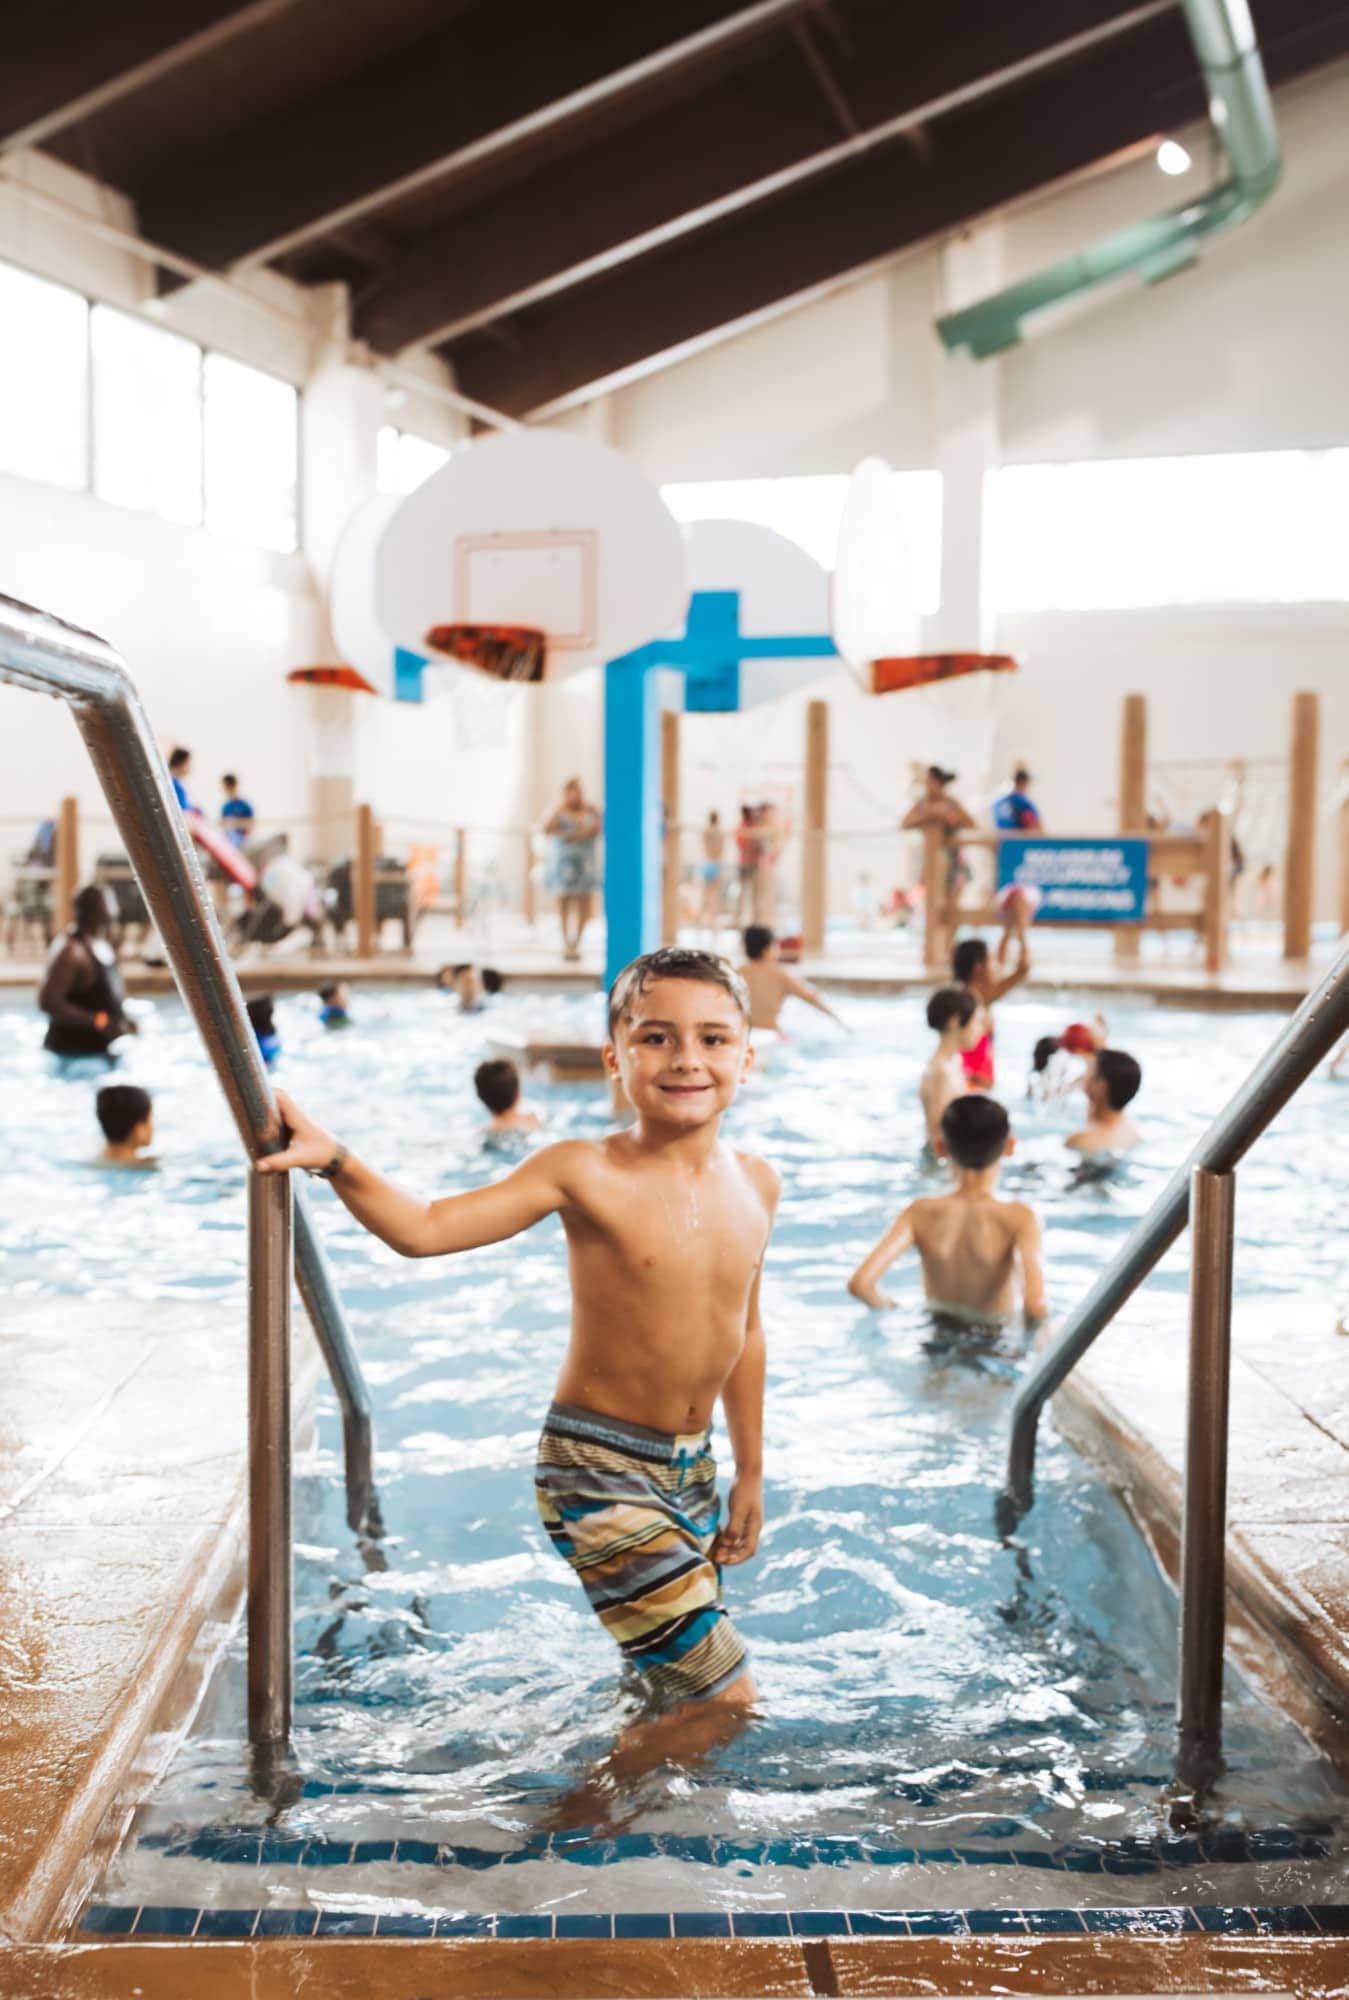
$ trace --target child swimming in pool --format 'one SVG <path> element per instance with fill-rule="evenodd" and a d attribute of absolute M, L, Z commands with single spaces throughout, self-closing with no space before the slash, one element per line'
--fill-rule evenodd
<path fill-rule="evenodd" d="M 96 1115 L 106 1144 L 98 1157 L 98 1165 L 122 1168 L 144 1169 L 156 1166 L 158 1162 L 147 1152 L 154 1139 L 152 1099 L 142 1087 L 126 1084 L 106 1086 L 99 1090 L 96 1100 Z"/>
<path fill-rule="evenodd" d="M 485 1061 L 477 1066 L 474 1075 L 475 1092 L 491 1116 L 485 1129 L 488 1134 L 538 1131 L 545 1122 L 542 1114 L 520 1100 L 520 1078 L 518 1069 L 512 1061 L 505 1058 Z"/>
<path fill-rule="evenodd" d="M 964 1051 L 972 1047 L 983 1033 L 983 1013 L 973 992 L 966 986 L 945 986 L 932 995 L 926 1007 L 927 1025 L 938 1034 L 938 1045 L 925 1068 L 919 1085 L 929 1147 L 940 1149 L 940 1121 L 948 1104 L 965 1093 L 968 1085 L 961 1059 Z"/>
<path fill-rule="evenodd" d="M 1141 1067 L 1134 1057 L 1121 1050 L 1102 1048 L 1097 1051 L 1082 1081 L 1089 1112 L 1086 1127 L 1065 1139 L 1065 1145 L 1080 1153 L 1121 1155 L 1139 1144 L 1141 1135 L 1124 1112 L 1141 1087 Z"/>
<path fill-rule="evenodd" d="M 752 1029 L 782 1033 L 779 1017 L 782 1006 L 789 997 L 801 999 L 840 1025 L 845 1025 L 810 983 L 780 963 L 776 935 L 767 925 L 750 925 L 743 933 L 745 959 L 738 971 L 750 995 Z"/>
<path fill-rule="evenodd" d="M 778 1198 L 779 1176 L 765 1161 L 722 1144 L 720 1124 L 751 1066 L 748 992 L 728 961 L 708 952 L 671 948 L 644 955 L 628 965 L 610 990 L 605 1067 L 624 1087 L 637 1123 L 596 1140 L 571 1140 L 545 1147 L 495 1184 L 429 1202 L 400 1191 L 278 1092 L 289 1144 L 257 1166 L 263 1173 L 303 1168 L 327 1178 L 356 1220 L 404 1256 L 425 1258 L 503 1241 L 558 1213 L 567 1236 L 572 1296 L 571 1339 L 538 1449 L 536 1490 L 541 1518 L 558 1551 L 578 1573 L 598 1616 L 654 1694 L 677 1705 L 681 1744 L 716 1740 L 756 1698 L 743 1646 L 722 1601 L 719 1565 L 741 1564 L 756 1552 L 762 1521 L 762 1411 L 765 1358 L 759 1299 L 762 1266 Z M 720 1397 L 736 1462 L 727 1515 L 722 1523 L 709 1425 Z M 641 1753 L 648 1766 L 660 1756 L 650 1736 Z M 658 1734 L 673 1717 L 643 1727 Z"/>
<path fill-rule="evenodd" d="M 927 1301 L 933 1308 L 985 1324 L 1007 1322 L 1015 1313 L 1017 1272 L 1027 1325 L 1044 1318 L 1045 1302 L 1038 1218 L 1026 1203 L 997 1199 L 996 1185 L 1002 1161 L 1015 1146 L 1004 1106 L 986 1095 L 972 1093 L 953 1099 L 941 1116 L 941 1142 L 954 1168 L 955 1186 L 947 1195 L 914 1200 L 899 1216 L 849 1280 L 849 1292 L 876 1310 L 896 1303 L 878 1290 L 879 1280 L 905 1250 L 914 1246 L 919 1253 Z"/>
<path fill-rule="evenodd" d="M 1017 934 L 1017 957 L 1010 972 L 995 972 L 991 962 L 988 945 L 982 938 L 968 938 L 957 943 L 952 953 L 952 975 L 955 983 L 968 986 L 982 1005 L 984 1012 L 984 1034 L 961 1057 L 970 1087 L 977 1090 L 990 1090 L 994 1082 L 994 1031 L 992 1011 L 994 1004 L 1029 976 L 1031 968 L 1026 930 L 1023 926 Z"/>

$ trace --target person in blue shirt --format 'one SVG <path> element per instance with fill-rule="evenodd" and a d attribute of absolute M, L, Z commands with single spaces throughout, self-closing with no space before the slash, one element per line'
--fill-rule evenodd
<path fill-rule="evenodd" d="M 220 814 L 223 831 L 236 846 L 243 847 L 254 832 L 255 813 L 251 803 L 239 793 L 237 776 L 232 773 L 225 773 L 220 782 L 225 795 Z"/>
<path fill-rule="evenodd" d="M 186 787 L 186 781 L 191 771 L 191 752 L 185 748 L 177 747 L 171 752 L 168 762 L 169 773 L 177 801 L 181 810 L 186 813 L 198 810 L 190 799 Z"/>
<path fill-rule="evenodd" d="M 992 808 L 994 826 L 1003 831 L 1034 832 L 1042 828 L 1041 816 L 1027 790 L 1031 782 L 1031 774 L 1023 765 L 1014 769 L 1012 789 L 998 798 Z"/>

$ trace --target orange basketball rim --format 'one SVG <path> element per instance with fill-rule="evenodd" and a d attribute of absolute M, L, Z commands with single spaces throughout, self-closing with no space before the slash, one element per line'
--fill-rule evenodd
<path fill-rule="evenodd" d="M 1017 662 L 1009 655 L 981 653 L 931 653 L 875 659 L 870 664 L 870 693 L 883 694 L 931 684 L 975 673 L 1016 671 Z"/>

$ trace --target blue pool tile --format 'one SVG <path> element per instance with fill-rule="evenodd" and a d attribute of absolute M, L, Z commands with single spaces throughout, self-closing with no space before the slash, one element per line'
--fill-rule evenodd
<path fill-rule="evenodd" d="M 350 1857 L 353 1864 L 385 1862 L 392 1861 L 397 1854 L 397 1842 L 389 1840 L 382 1841 L 362 1841 L 355 1843 L 351 1850 Z"/>
<path fill-rule="evenodd" d="M 609 1938 L 612 1934 L 612 1917 L 606 1914 L 558 1913 L 555 1918 L 554 1934 L 557 1939 L 588 1939 Z"/>
<path fill-rule="evenodd" d="M 970 1865 L 1011 1867 L 1014 1863 L 1014 1856 L 1012 1851 L 1008 1849 L 961 1848 L 954 1851 L 956 1859 Z M 925 1855 L 924 1859 L 931 1859 L 931 1855 Z"/>
<path fill-rule="evenodd" d="M 1219 1933 L 1249 1933 L 1256 1929 L 1256 1921 L 1250 1910 L 1237 1906 L 1195 1906 L 1193 1913 L 1203 1931 Z"/>
<path fill-rule="evenodd" d="M 1088 1931 L 1098 1933 L 1170 1933 L 1201 1928 L 1194 1912 L 1187 1909 L 1164 1907 L 1112 1908 L 1082 1909 L 1081 1916 Z"/>
<path fill-rule="evenodd" d="M 859 1843 L 861 1849 L 858 1860 L 873 1866 L 893 1869 L 914 1865 L 919 1858 L 918 1851 L 912 1848 L 886 1848 L 869 1846 Z"/>
<path fill-rule="evenodd" d="M 314 1934 L 318 1913 L 312 1909 L 274 1909 L 259 1911 L 254 1937 L 283 1936 L 310 1936 Z"/>
<path fill-rule="evenodd" d="M 352 1843 L 319 1839 L 313 1839 L 308 1844 L 304 1852 L 302 1865 L 307 1868 L 339 1866 L 348 1865 L 351 1859 Z"/>
<path fill-rule="evenodd" d="M 1081 1934 L 1084 1929 L 1081 1913 L 1074 1909 L 1060 1908 L 1038 1908 L 1022 1910 L 1021 1914 L 1030 1933 L 1038 1935 L 1069 1933 Z"/>
<path fill-rule="evenodd" d="M 79 1924 L 79 1930 L 85 1934 L 122 1935 L 130 1933 L 133 1929 L 139 1912 L 138 1906 L 117 1906 L 95 1905 L 85 1910 Z"/>
<path fill-rule="evenodd" d="M 965 1934 L 968 1928 L 963 1914 L 959 1911 L 910 1911 L 905 1913 L 910 1931 L 914 1936 Z"/>
<path fill-rule="evenodd" d="M 480 1913 L 442 1913 L 437 1920 L 436 1933 L 437 1938 L 452 1937 L 490 1937 L 493 1933 L 493 1919 L 491 1915 Z"/>
<path fill-rule="evenodd" d="M 1250 1843 L 1246 1834 L 1229 1831 L 1209 1834 L 1201 1839 L 1201 1848 L 1205 1858 L 1210 1861 L 1234 1863 L 1242 1863 L 1251 1860 Z"/>
<path fill-rule="evenodd" d="M 432 1937 L 436 1928 L 436 1917 L 427 1914 L 401 1913 L 380 1913 L 375 1932 L 380 1938 L 393 1937 Z"/>
<path fill-rule="evenodd" d="M 733 1913 L 732 1918 L 733 1934 L 738 1938 L 782 1937 L 790 1935 L 790 1923 L 786 1913 L 778 1911 L 742 1911 Z"/>
<path fill-rule="evenodd" d="M 924 1865 L 949 1864 L 959 1864 L 965 1860 L 964 1853 L 952 1848 L 934 1848 L 928 1849 L 916 1850 L 913 1858 Z"/>
<path fill-rule="evenodd" d="M 669 1914 L 620 1912 L 613 1917 L 613 1933 L 615 1938 L 669 1938 L 672 1934 L 672 1919 Z"/>
<path fill-rule="evenodd" d="M 1251 1906 L 1259 1931 L 1271 1933 L 1305 1933 L 1313 1931 L 1317 1928 L 1306 1906 Z"/>
<path fill-rule="evenodd" d="M 793 1935 L 800 1937 L 812 1937 L 847 1936 L 849 1932 L 849 1922 L 846 1914 L 838 1911 L 800 1911 L 791 1913 L 791 1926 Z"/>
<path fill-rule="evenodd" d="M 1063 1865 L 1067 1871 L 1075 1873 L 1101 1873 L 1104 1869 L 1103 1857 L 1099 1852 L 1090 1850 L 1066 1850 L 1063 1855 Z"/>
<path fill-rule="evenodd" d="M 438 1863 L 440 1852 L 440 1843 L 418 1840 L 400 1840 L 396 1843 L 395 1860 L 400 1864 L 433 1866 Z"/>
<path fill-rule="evenodd" d="M 140 1936 L 156 1935 L 161 1936 L 190 1937 L 195 1929 L 200 1912 L 196 1907 L 145 1906 L 140 1909 L 135 1926 L 135 1935 Z"/>
<path fill-rule="evenodd" d="M 1309 1913 L 1322 1933 L 1349 1937 L 1349 1905 L 1309 1905 Z"/>
<path fill-rule="evenodd" d="M 1019 1910 L 970 1909 L 964 1913 L 969 1930 L 974 1934 L 1025 1934 L 1026 1926 Z"/>
<path fill-rule="evenodd" d="M 725 1912 L 707 1911 L 692 1912 L 676 1912 L 673 1916 L 673 1928 L 675 1937 L 728 1937 L 732 1934 L 729 1914 Z"/>
<path fill-rule="evenodd" d="M 1061 1870 L 1064 1864 L 1056 1853 L 1048 1849 L 1041 1848 L 1030 1850 L 1014 1850 L 1013 1855 L 1014 1864 L 1021 1867 L 1045 1870 Z"/>
<path fill-rule="evenodd" d="M 535 1913 L 503 1913 L 496 1918 L 496 1934 L 499 1939 L 550 1939 L 553 1934 L 553 1920 L 551 1915 Z"/>
<path fill-rule="evenodd" d="M 188 1850 L 197 1857 L 224 1863 L 257 1866 L 263 1835 L 259 1830 L 236 1832 L 207 1829 L 195 1837 Z"/>
<path fill-rule="evenodd" d="M 245 1938 L 252 1935 L 258 1912 L 251 1909 L 218 1908 L 202 1910 L 195 1935 L 197 1939 Z"/>
<path fill-rule="evenodd" d="M 367 1912 L 346 1912 L 339 1910 L 326 1909 L 319 1912 L 313 1935 L 328 1937 L 337 1936 L 362 1936 L 369 1937 L 375 1934 L 375 1914 Z"/>
<path fill-rule="evenodd" d="M 261 1838 L 258 1860 L 263 1864 L 303 1865 L 305 1852 L 309 1845 L 309 1837 L 282 1834 L 269 1829 Z"/>
<path fill-rule="evenodd" d="M 849 1915 L 853 1935 L 872 1936 L 906 1936 L 911 1933 L 907 1916 L 901 1912 L 852 1911 Z"/>

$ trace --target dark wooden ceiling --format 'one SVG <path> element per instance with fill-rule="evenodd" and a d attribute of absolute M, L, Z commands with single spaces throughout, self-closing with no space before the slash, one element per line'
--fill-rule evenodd
<path fill-rule="evenodd" d="M 125 0 L 11 0 L 5 14 L 9 60 L 0 72 L 0 145 L 36 144 L 129 195 L 149 242 L 217 270 L 267 263 L 305 284 L 341 280 L 351 288 L 355 332 L 381 355 L 424 346 L 450 359 L 465 392 L 517 415 L 548 407 L 671 349 L 933 236 L 1203 113 L 1203 91 L 1178 6 L 1162 0 L 696 0 Z M 1255 0 L 1266 70 L 1275 86 L 1349 52 L 1349 0 Z"/>

